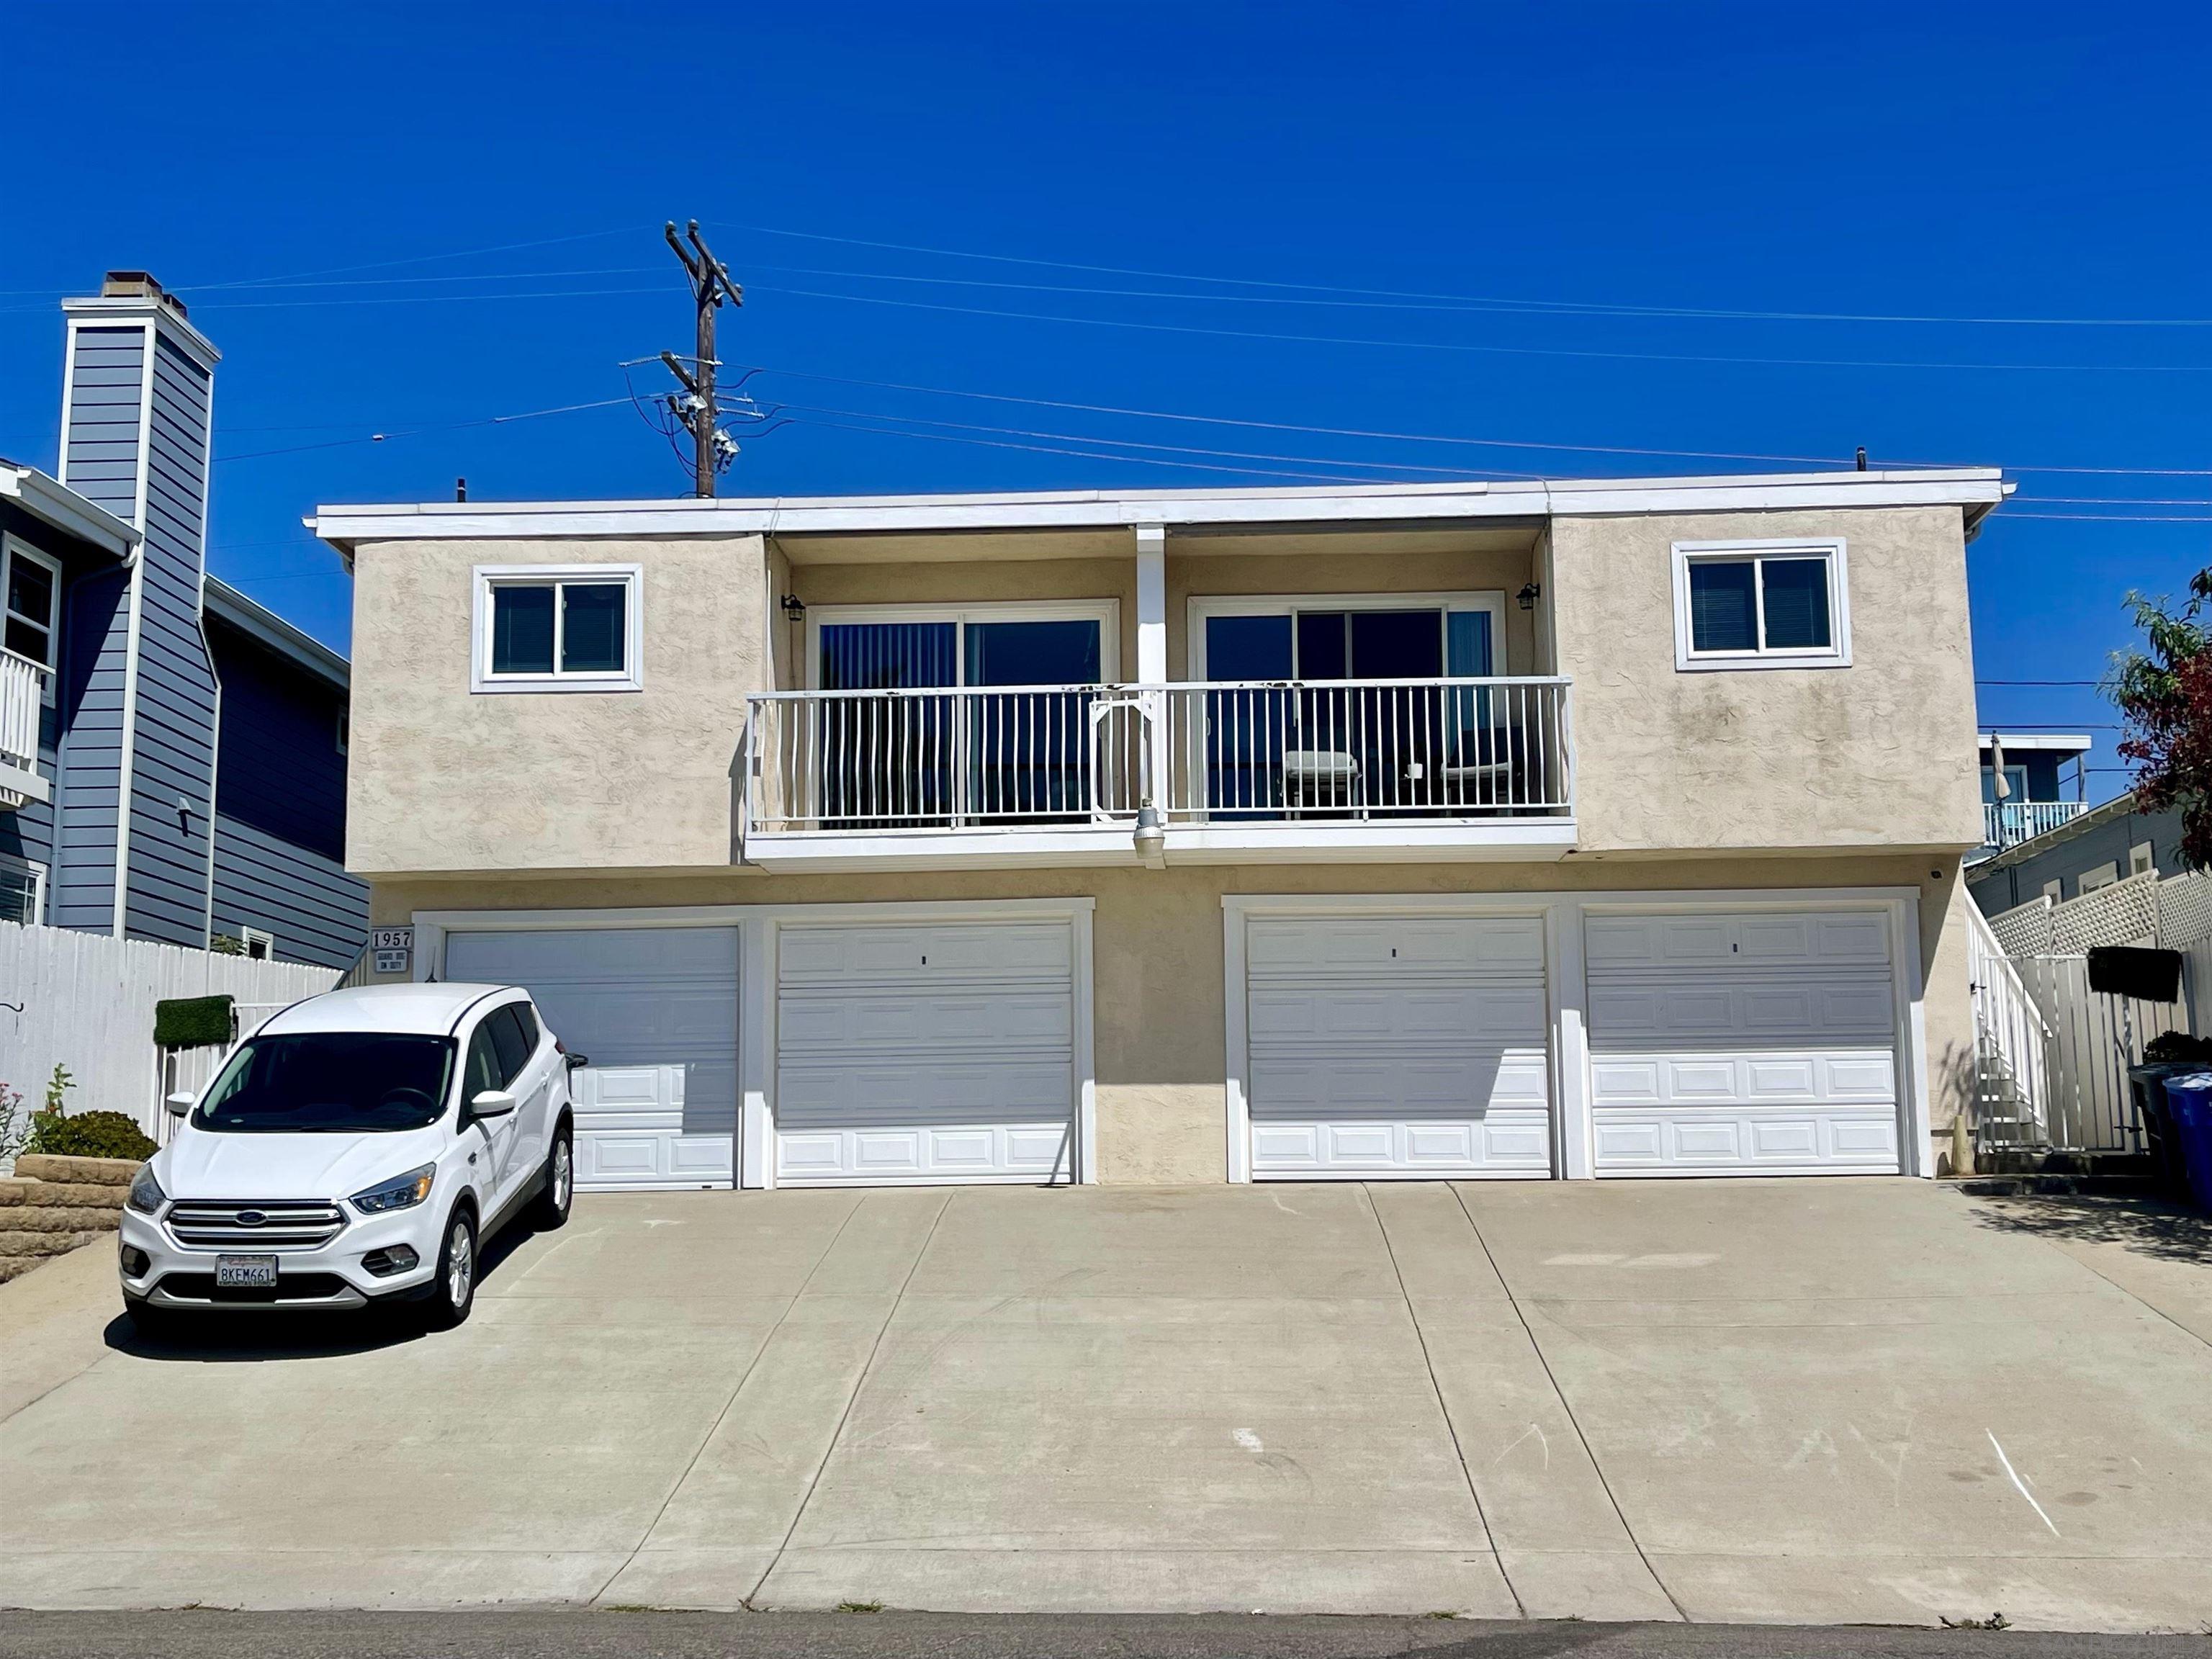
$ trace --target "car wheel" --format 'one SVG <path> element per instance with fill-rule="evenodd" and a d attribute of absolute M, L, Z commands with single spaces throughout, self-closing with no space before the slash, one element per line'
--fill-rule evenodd
<path fill-rule="evenodd" d="M 437 1270 L 429 1302 L 429 1322 L 434 1328 L 449 1329 L 465 1322 L 472 1309 L 478 1267 L 477 1238 L 474 1219 L 465 1208 L 457 1208 L 449 1218 L 441 1249 Z"/>
<path fill-rule="evenodd" d="M 572 1132 L 565 1122 L 556 1133 L 544 1167 L 543 1183 L 532 1212 L 532 1224 L 541 1231 L 560 1228 L 568 1218 L 574 1191 L 574 1157 Z"/>

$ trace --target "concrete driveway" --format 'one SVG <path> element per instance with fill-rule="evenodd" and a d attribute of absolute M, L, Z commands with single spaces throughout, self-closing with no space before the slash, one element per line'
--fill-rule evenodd
<path fill-rule="evenodd" d="M 586 1195 L 564 1232 L 521 1239 L 485 1279 L 474 1322 L 455 1334 L 414 1339 L 377 1325 L 252 1324 L 191 1351 L 139 1347 L 116 1310 L 108 1252 L 94 1246 L 0 1290 L 0 1601 L 17 1606 L 436 1606 L 506 1602 L 814 1608 L 848 1601 L 937 1609 L 1449 1611 L 1485 1616 L 1929 1623 L 2002 1611 L 2014 1624 L 2085 1629 L 2203 1628 L 2212 1607 L 2212 1228 L 2133 1206 L 1983 1200 L 1908 1181 L 1833 1181 Z"/>

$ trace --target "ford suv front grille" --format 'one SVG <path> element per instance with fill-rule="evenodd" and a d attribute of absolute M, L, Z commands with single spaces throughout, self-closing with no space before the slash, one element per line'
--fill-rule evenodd
<path fill-rule="evenodd" d="M 165 1220 L 178 1244 L 188 1249 L 239 1251 L 313 1250 L 329 1243 L 345 1227 L 345 1218 L 335 1204 L 317 1200 L 180 1200 L 172 1205 Z"/>

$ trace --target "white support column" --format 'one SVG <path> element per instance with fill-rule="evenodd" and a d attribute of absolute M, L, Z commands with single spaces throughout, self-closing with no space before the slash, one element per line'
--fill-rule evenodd
<path fill-rule="evenodd" d="M 738 1186 L 760 1190 L 774 1187 L 773 1129 L 770 1093 L 772 1065 L 771 1036 L 775 1012 L 776 970 L 773 920 L 757 915 L 746 916 L 740 925 L 739 1053 L 740 1121 L 737 1164 Z"/>
<path fill-rule="evenodd" d="M 1550 905 L 1546 915 L 1553 978 L 1554 1094 L 1559 1111 L 1559 1173 L 1566 1179 L 1585 1179 L 1594 1176 L 1587 1016 L 1588 997 L 1583 910 L 1579 902 L 1565 900 Z"/>
<path fill-rule="evenodd" d="M 1136 680 L 1140 686 L 1156 688 L 1169 681 L 1164 525 L 1136 526 Z M 1145 695 L 1152 798 L 1164 817 L 1169 806 L 1170 760 L 1168 704 L 1165 696 L 1149 690 Z"/>

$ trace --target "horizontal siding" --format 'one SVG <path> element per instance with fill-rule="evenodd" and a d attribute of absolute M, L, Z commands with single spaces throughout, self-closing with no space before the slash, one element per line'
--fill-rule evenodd
<path fill-rule="evenodd" d="M 216 754 L 216 685 L 198 626 L 204 559 L 203 509 L 207 468 L 208 375 L 165 337 L 156 334 L 144 526 L 137 720 L 133 745 L 127 933 L 182 944 L 205 942 Z"/>
<path fill-rule="evenodd" d="M 338 719 L 346 704 L 343 692 L 217 620 L 210 623 L 210 638 L 223 682 L 218 772 L 218 812 L 337 862 L 344 856 L 346 759 L 335 746 Z"/>
<path fill-rule="evenodd" d="M 146 369 L 145 349 L 149 331 L 143 325 L 116 327 L 86 327 L 76 330 L 69 398 L 70 418 L 61 481 L 108 510 L 129 520 L 136 517 L 140 404 Z"/>
<path fill-rule="evenodd" d="M 63 674 L 65 698 L 74 700 L 70 717 L 58 747 L 56 794 L 59 817 L 49 891 L 49 919 L 57 925 L 105 932 L 113 926 L 114 860 L 128 617 L 126 577 L 119 572 L 71 584 L 64 625 Z"/>
<path fill-rule="evenodd" d="M 367 942 L 368 884 L 347 874 L 336 861 L 223 815 L 216 824 L 215 911 L 216 931 L 237 935 L 241 928 L 252 926 L 273 935 L 278 958 L 338 968 L 349 967 Z"/>

